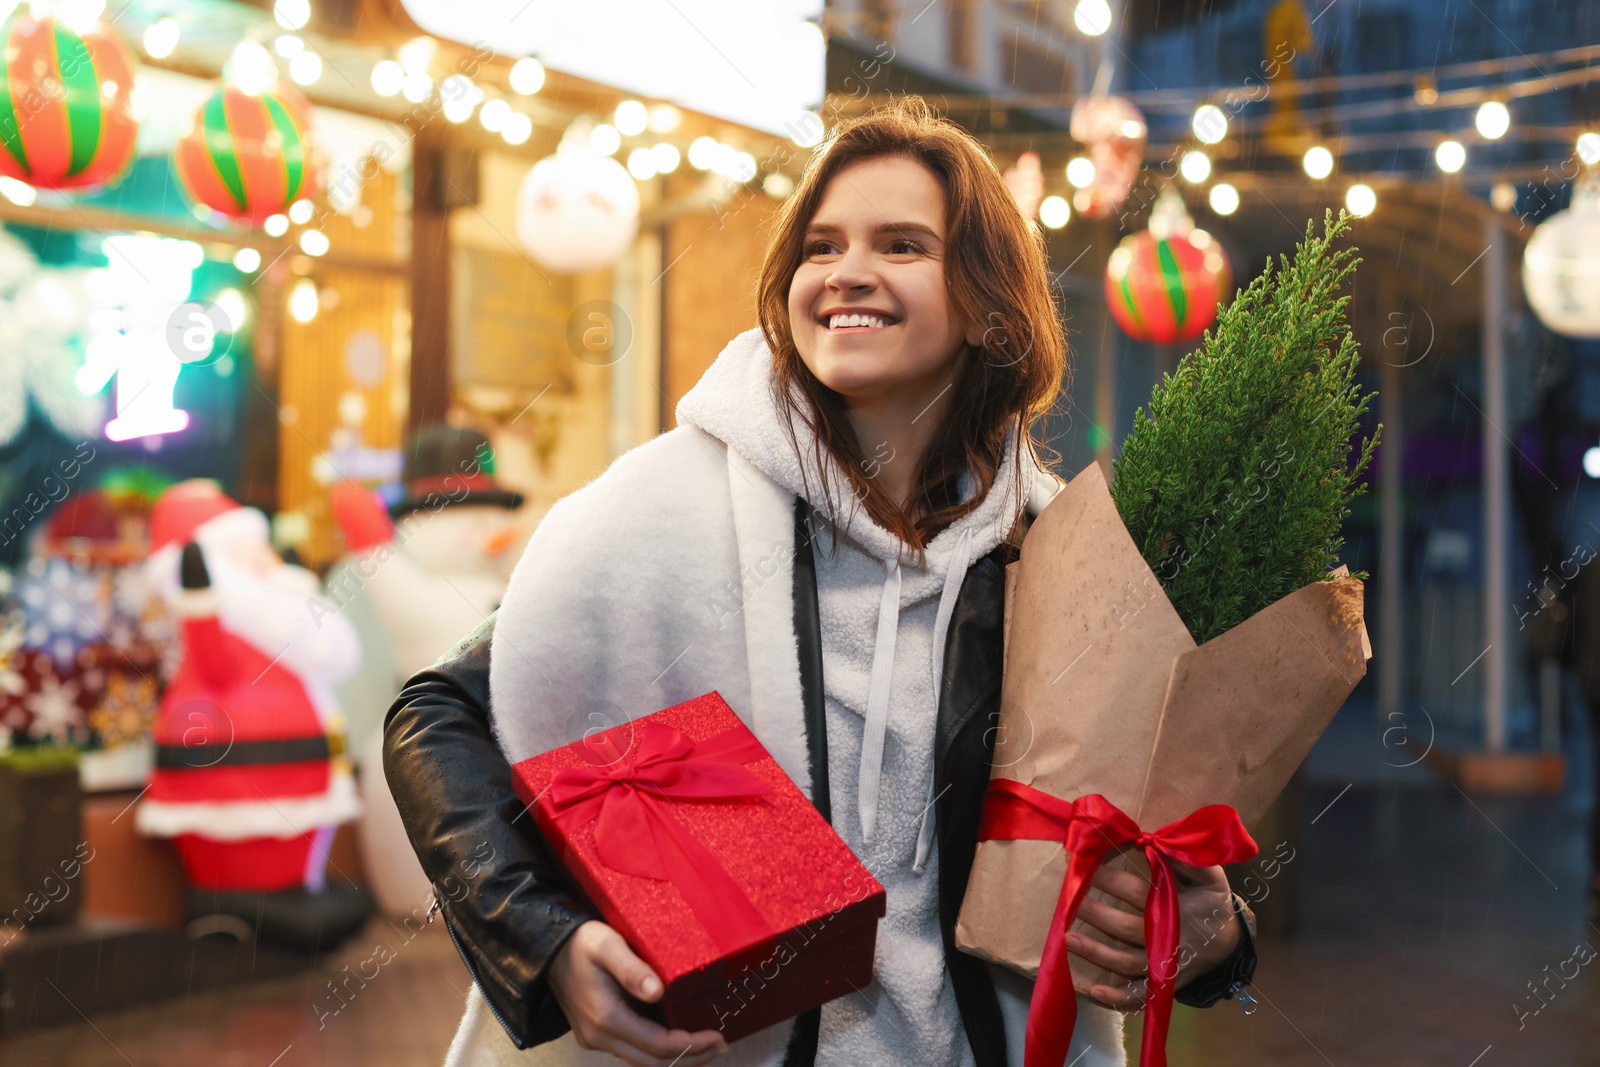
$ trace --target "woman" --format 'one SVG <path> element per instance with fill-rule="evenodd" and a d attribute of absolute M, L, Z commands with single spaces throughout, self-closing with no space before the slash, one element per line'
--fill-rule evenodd
<path fill-rule="evenodd" d="M 1014 558 L 1023 527 L 1060 485 L 1036 461 L 1027 428 L 1054 401 L 1065 368 L 1062 329 L 1048 289 L 1042 242 L 977 142 L 911 100 L 845 125 L 817 155 L 779 216 L 757 287 L 761 328 L 736 338 L 677 407 L 678 427 L 618 459 L 602 477 L 553 506 L 529 545 L 497 616 L 401 693 L 388 722 L 385 767 L 420 859 L 437 887 L 445 920 L 477 980 L 450 1062 L 701 1064 L 723 1053 L 738 1064 L 1020 1064 L 1029 986 L 1023 979 L 954 950 L 952 930 L 973 855 L 998 702 L 1004 562 Z M 888 891 L 871 986 L 728 1047 L 716 1032 L 667 1031 L 629 1007 L 661 997 L 661 982 L 617 934 L 566 893 L 559 870 L 511 789 L 508 762 L 714 689 L 721 692 Z M 1220 869 L 1186 872 L 1184 1000 L 1204 1005 L 1242 986 L 1254 964 L 1252 942 Z M 1081 1067 L 1122 1062 L 1120 1016 L 1139 1006 L 1140 986 L 1083 988 L 1074 1052 Z M 1086 903 L 1083 919 L 1133 948 L 1073 937 L 1078 955 L 1132 979 L 1145 973 L 1140 914 Z M 1134 874 L 1103 872 L 1096 884 L 1139 908 L 1146 884 Z"/>

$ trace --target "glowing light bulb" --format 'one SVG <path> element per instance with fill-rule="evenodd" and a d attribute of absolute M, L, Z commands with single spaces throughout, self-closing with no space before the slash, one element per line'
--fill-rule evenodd
<path fill-rule="evenodd" d="M 651 150 L 657 173 L 666 174 L 674 172 L 679 166 L 681 159 L 680 151 L 672 144 L 663 142 L 654 146 Z"/>
<path fill-rule="evenodd" d="M 219 292 L 213 301 L 228 320 L 229 332 L 238 332 L 246 323 L 248 315 L 248 307 L 242 293 L 238 289 L 230 287 Z"/>
<path fill-rule="evenodd" d="M 698 170 L 704 171 L 712 169 L 718 142 L 708 136 L 701 136 L 692 141 L 688 151 L 688 158 L 691 166 Z"/>
<path fill-rule="evenodd" d="M 298 85 L 309 86 L 319 80 L 323 72 L 323 62 L 320 56 L 314 52 L 307 50 L 293 57 L 289 64 L 290 77 Z"/>
<path fill-rule="evenodd" d="M 1050 229 L 1062 229 L 1071 219 L 1071 207 L 1063 197 L 1056 195 L 1045 197 L 1039 204 L 1039 219 L 1042 225 Z"/>
<path fill-rule="evenodd" d="M 1511 117 L 1508 109 L 1504 103 L 1491 99 L 1480 106 L 1475 117 L 1475 125 L 1479 134 L 1489 140 L 1496 140 L 1505 135 L 1511 124 Z"/>
<path fill-rule="evenodd" d="M 1218 144 L 1226 137 L 1228 126 L 1227 117 L 1220 108 L 1211 104 L 1204 104 L 1196 109 L 1191 125 L 1195 136 L 1205 144 Z"/>
<path fill-rule="evenodd" d="M 384 97 L 392 97 L 400 93 L 406 77 L 404 69 L 399 63 L 393 60 L 382 60 L 375 64 L 371 73 L 370 82 L 374 91 Z"/>
<path fill-rule="evenodd" d="M 1334 165 L 1334 157 L 1330 150 L 1323 146 L 1317 145 L 1307 150 L 1302 160 L 1304 172 L 1314 180 L 1321 180 L 1327 178 L 1332 172 Z"/>
<path fill-rule="evenodd" d="M 1211 163 L 1208 156 L 1197 150 L 1192 150 L 1184 154 L 1180 162 L 1180 172 L 1183 178 L 1191 184 L 1200 184 L 1206 181 L 1211 172 Z"/>
<path fill-rule="evenodd" d="M 6 176 L 0 176 L 0 195 L 12 203 L 24 207 L 30 206 L 36 201 L 37 193 L 33 187 L 17 179 Z"/>
<path fill-rule="evenodd" d="M 227 69 L 227 77 L 236 88 L 248 95 L 258 95 L 269 87 L 277 77 L 277 68 L 269 52 L 257 42 L 246 40 L 240 42 L 233 51 Z"/>
<path fill-rule="evenodd" d="M 510 145 L 521 145 L 529 139 L 533 130 L 533 124 L 531 118 L 526 114 L 514 111 L 507 119 L 501 131 L 502 138 Z"/>
<path fill-rule="evenodd" d="M 649 123 L 649 128 L 652 132 L 664 134 L 673 132 L 681 124 L 681 113 L 676 107 L 664 103 L 655 105 L 650 108 Z"/>
<path fill-rule="evenodd" d="M 506 121 L 510 118 L 512 112 L 509 103 L 502 99 L 492 99 L 485 102 L 479 112 L 479 121 L 484 128 L 490 132 L 498 132 L 502 130 Z"/>
<path fill-rule="evenodd" d="M 1074 11 L 1074 26 L 1086 36 L 1095 37 L 1103 35 L 1112 27 L 1112 13 L 1107 0 L 1079 0 Z"/>
<path fill-rule="evenodd" d="M 426 72 L 432 61 L 436 48 L 436 43 L 432 37 L 422 36 L 409 41 L 399 49 L 399 60 L 406 73 Z"/>
<path fill-rule="evenodd" d="M 233 263 L 236 269 L 245 273 L 253 273 L 261 267 L 261 255 L 255 248 L 246 247 L 238 250 L 233 257 Z"/>
<path fill-rule="evenodd" d="M 1446 140 L 1437 146 L 1435 152 L 1435 160 L 1440 170 L 1446 173 L 1456 173 L 1462 169 L 1466 160 L 1466 150 L 1460 142 L 1453 140 Z"/>
<path fill-rule="evenodd" d="M 621 136 L 617 129 L 609 124 L 601 123 L 592 128 L 589 139 L 590 147 L 601 156 L 609 156 L 617 152 L 621 145 Z"/>
<path fill-rule="evenodd" d="M 517 61 L 510 70 L 509 81 L 511 88 L 520 95 L 534 95 L 542 88 L 546 80 L 546 71 L 542 63 L 531 57 L 526 57 Z"/>
<path fill-rule="evenodd" d="M 178 21 L 170 16 L 165 16 L 146 28 L 143 35 L 143 47 L 148 56 L 155 59 L 163 59 L 171 55 L 178 45 L 181 35 L 181 29 Z"/>
<path fill-rule="evenodd" d="M 402 93 L 406 100 L 412 103 L 420 103 L 429 98 L 433 90 L 433 83 L 431 77 L 424 71 L 415 71 L 405 75 L 402 87 Z"/>
<path fill-rule="evenodd" d="M 289 302 L 289 312 L 294 319 L 302 324 L 311 322 L 317 316 L 320 306 L 319 294 L 315 283 L 309 278 L 301 278 L 292 286 Z"/>
<path fill-rule="evenodd" d="M 618 131 L 625 136 L 635 136 L 645 131 L 649 121 L 648 109 L 638 100 L 625 100 L 618 105 L 614 112 L 613 121 Z"/>
<path fill-rule="evenodd" d="M 273 8 L 275 18 L 280 25 L 289 30 L 300 30 L 310 22 L 311 10 L 309 0 L 275 0 Z"/>
<path fill-rule="evenodd" d="M 1359 218 L 1371 215 L 1376 208 L 1377 200 L 1375 192 L 1370 185 L 1363 183 L 1358 183 L 1351 186 L 1347 191 L 1345 202 L 1346 207 L 1352 215 Z"/>
<path fill-rule="evenodd" d="M 627 160 L 627 168 L 629 172 L 637 181 L 648 181 L 657 175 L 653 154 L 649 148 L 636 148 L 629 153 Z"/>
<path fill-rule="evenodd" d="M 1068 182 L 1075 188 L 1084 188 L 1093 182 L 1096 172 L 1095 164 L 1088 157 L 1080 156 L 1074 158 L 1067 163 L 1065 172 Z"/>
<path fill-rule="evenodd" d="M 1208 204 L 1216 214 L 1224 216 L 1232 215 L 1238 208 L 1240 204 L 1240 198 L 1237 188 L 1230 183 L 1220 182 L 1213 186 L 1208 193 Z"/>

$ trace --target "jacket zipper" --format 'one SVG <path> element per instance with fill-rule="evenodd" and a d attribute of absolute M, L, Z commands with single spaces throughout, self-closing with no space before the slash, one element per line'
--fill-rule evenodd
<path fill-rule="evenodd" d="M 449 921 L 440 908 L 440 916 L 453 944 L 475 984 L 481 988 L 483 984 L 479 977 L 478 970 Z M 516 1035 L 490 997 L 485 994 L 482 998 L 490 1013 L 520 1051 L 528 1046 Z M 437 896 L 433 907 L 438 908 Z"/>
<path fill-rule="evenodd" d="M 1245 981 L 1237 980 L 1228 987 L 1224 995 L 1231 998 L 1237 999 L 1245 1015 L 1254 1015 L 1259 1009 L 1259 1003 L 1245 990 Z"/>

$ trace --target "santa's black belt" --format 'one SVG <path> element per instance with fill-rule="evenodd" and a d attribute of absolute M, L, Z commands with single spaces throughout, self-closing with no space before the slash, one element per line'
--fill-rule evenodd
<path fill-rule="evenodd" d="M 275 764 L 329 759 L 343 752 L 341 737 L 317 736 L 302 738 L 235 742 L 223 744 L 179 745 L 160 745 L 156 747 L 155 768 L 167 770 L 206 769 L 213 767 Z"/>

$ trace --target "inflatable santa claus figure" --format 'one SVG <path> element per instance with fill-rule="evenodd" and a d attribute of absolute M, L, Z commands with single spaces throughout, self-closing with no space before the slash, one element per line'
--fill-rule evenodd
<path fill-rule="evenodd" d="M 152 512 L 150 574 L 181 620 L 182 662 L 163 698 L 156 729 L 156 768 L 135 819 L 142 833 L 173 838 L 191 884 L 190 917 L 206 929 L 248 926 L 259 939 L 312 950 L 329 948 L 357 930 L 370 911 L 370 898 L 355 886 L 326 880 L 327 853 L 336 826 L 359 815 L 360 807 L 343 750 L 332 686 L 358 666 L 361 651 L 353 626 L 321 600 L 315 575 L 283 562 L 270 547 L 267 519 L 258 510 L 239 506 L 208 481 L 190 481 L 173 486 L 159 497 Z"/>

